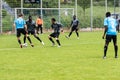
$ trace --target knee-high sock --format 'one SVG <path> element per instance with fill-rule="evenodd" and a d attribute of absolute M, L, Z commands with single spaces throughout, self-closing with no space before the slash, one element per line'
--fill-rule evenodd
<path fill-rule="evenodd" d="M 106 46 L 104 46 L 104 56 L 106 56 L 108 47 Z"/>
<path fill-rule="evenodd" d="M 72 31 L 71 31 L 68 36 L 70 37 L 72 33 Z"/>
<path fill-rule="evenodd" d="M 49 40 L 53 43 L 55 43 L 52 38 L 49 38 Z"/>
<path fill-rule="evenodd" d="M 21 40 L 18 40 L 18 43 L 21 44 Z"/>
<path fill-rule="evenodd" d="M 27 38 L 30 43 L 32 43 L 32 42 L 29 36 Z"/>
<path fill-rule="evenodd" d="M 37 36 L 34 37 L 41 42 L 43 41 Z"/>
<path fill-rule="evenodd" d="M 118 48 L 117 44 L 115 47 L 114 45 L 115 55 L 116 56 L 117 56 Z"/>
<path fill-rule="evenodd" d="M 26 43 L 26 36 L 24 36 L 24 43 Z"/>
<path fill-rule="evenodd" d="M 57 42 L 60 47 L 61 45 L 59 40 L 58 40 L 55 41 Z"/>
<path fill-rule="evenodd" d="M 76 30 L 76 34 L 78 38 L 79 36 L 79 34 Z"/>

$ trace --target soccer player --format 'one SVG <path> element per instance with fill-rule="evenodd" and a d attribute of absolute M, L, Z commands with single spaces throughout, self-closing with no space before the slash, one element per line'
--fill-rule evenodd
<path fill-rule="evenodd" d="M 63 25 L 56 23 L 56 19 L 54 18 L 52 18 L 51 21 L 52 25 L 51 26 L 53 30 L 53 34 L 52 32 L 48 37 L 51 42 L 52 42 L 52 43 L 54 47 L 55 43 L 52 38 L 52 37 L 55 38 L 58 45 L 58 47 L 62 47 L 61 46 L 59 39 L 60 31 L 63 32 L 63 30 L 62 28 L 61 30 L 62 26 Z"/>
<path fill-rule="evenodd" d="M 104 33 L 102 37 L 104 39 L 106 35 L 106 38 L 104 48 L 104 56 L 103 57 L 105 60 L 106 56 L 109 43 L 109 41 L 110 43 L 112 39 L 113 41 L 115 53 L 115 58 L 117 58 L 118 57 L 117 52 L 118 52 L 117 39 L 117 24 L 118 26 L 116 19 L 115 19 L 111 17 L 111 13 L 109 12 L 106 13 L 106 18 L 104 20 L 104 29 L 105 27 Z"/>
<path fill-rule="evenodd" d="M 25 20 L 23 18 L 23 14 L 19 14 L 18 18 L 14 21 L 14 28 L 15 26 L 17 30 L 17 34 L 18 44 L 19 42 L 21 49 L 23 47 L 20 39 L 21 33 L 26 37 L 27 37 L 27 38 L 29 41 L 32 47 L 34 47 L 34 45 L 32 43 L 30 38 L 27 33 L 27 28 Z"/>
<path fill-rule="evenodd" d="M 39 41 L 44 45 L 44 42 L 39 38 L 35 32 L 36 24 L 35 26 L 35 21 L 32 20 L 32 16 L 29 16 L 27 21 L 26 22 L 27 27 L 28 35 L 31 34 L 32 35 Z M 26 44 L 26 37 L 24 35 L 24 44 Z"/>
<path fill-rule="evenodd" d="M 76 20 L 76 14 L 75 16 L 74 14 L 73 19 L 71 22 L 71 26 L 70 24 L 71 28 L 71 31 L 67 37 L 66 35 L 66 38 L 70 38 L 71 35 L 73 31 L 75 31 L 78 38 L 79 40 L 79 36 L 78 29 L 79 31 L 78 26 L 79 22 L 77 18 Z"/>
<path fill-rule="evenodd" d="M 43 21 L 40 16 L 39 16 L 36 21 L 37 29 L 37 34 L 39 34 L 39 29 L 42 35 L 43 32 Z"/>

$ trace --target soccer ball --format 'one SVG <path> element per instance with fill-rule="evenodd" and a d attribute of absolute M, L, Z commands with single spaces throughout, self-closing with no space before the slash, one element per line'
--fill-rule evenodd
<path fill-rule="evenodd" d="M 27 47 L 28 46 L 27 43 L 21 44 L 24 46 L 22 47 Z"/>

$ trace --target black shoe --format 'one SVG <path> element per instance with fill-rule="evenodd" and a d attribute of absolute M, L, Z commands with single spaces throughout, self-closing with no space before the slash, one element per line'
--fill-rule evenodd
<path fill-rule="evenodd" d="M 20 48 L 23 48 L 22 44 L 21 46 L 20 44 Z"/>
<path fill-rule="evenodd" d="M 33 46 L 35 45 L 31 44 L 32 47 L 35 47 Z"/>

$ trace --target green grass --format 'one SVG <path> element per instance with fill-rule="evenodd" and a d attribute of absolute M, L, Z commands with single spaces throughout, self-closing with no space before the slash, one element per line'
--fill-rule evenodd
<path fill-rule="evenodd" d="M 0 80 L 120 80 L 120 59 L 115 59 L 114 56 L 114 51 L 112 42 L 109 46 L 108 52 L 107 59 L 102 59 L 103 53 L 104 40 L 101 39 L 102 33 L 103 32 L 80 32 L 80 37 L 79 41 L 76 37 L 75 33 L 74 32 L 70 39 L 65 39 L 65 34 L 61 34 L 60 39 L 62 45 L 63 46 L 59 48 L 56 46 L 51 48 L 51 44 L 47 38 L 48 34 L 40 35 L 41 39 L 45 41 L 45 46 L 42 46 L 35 38 L 31 37 L 35 46 L 33 49 L 30 45 L 26 48 L 21 49 L 18 44 L 15 35 L 0 35 Z M 118 34 L 118 44 L 120 44 L 120 37 Z"/>

